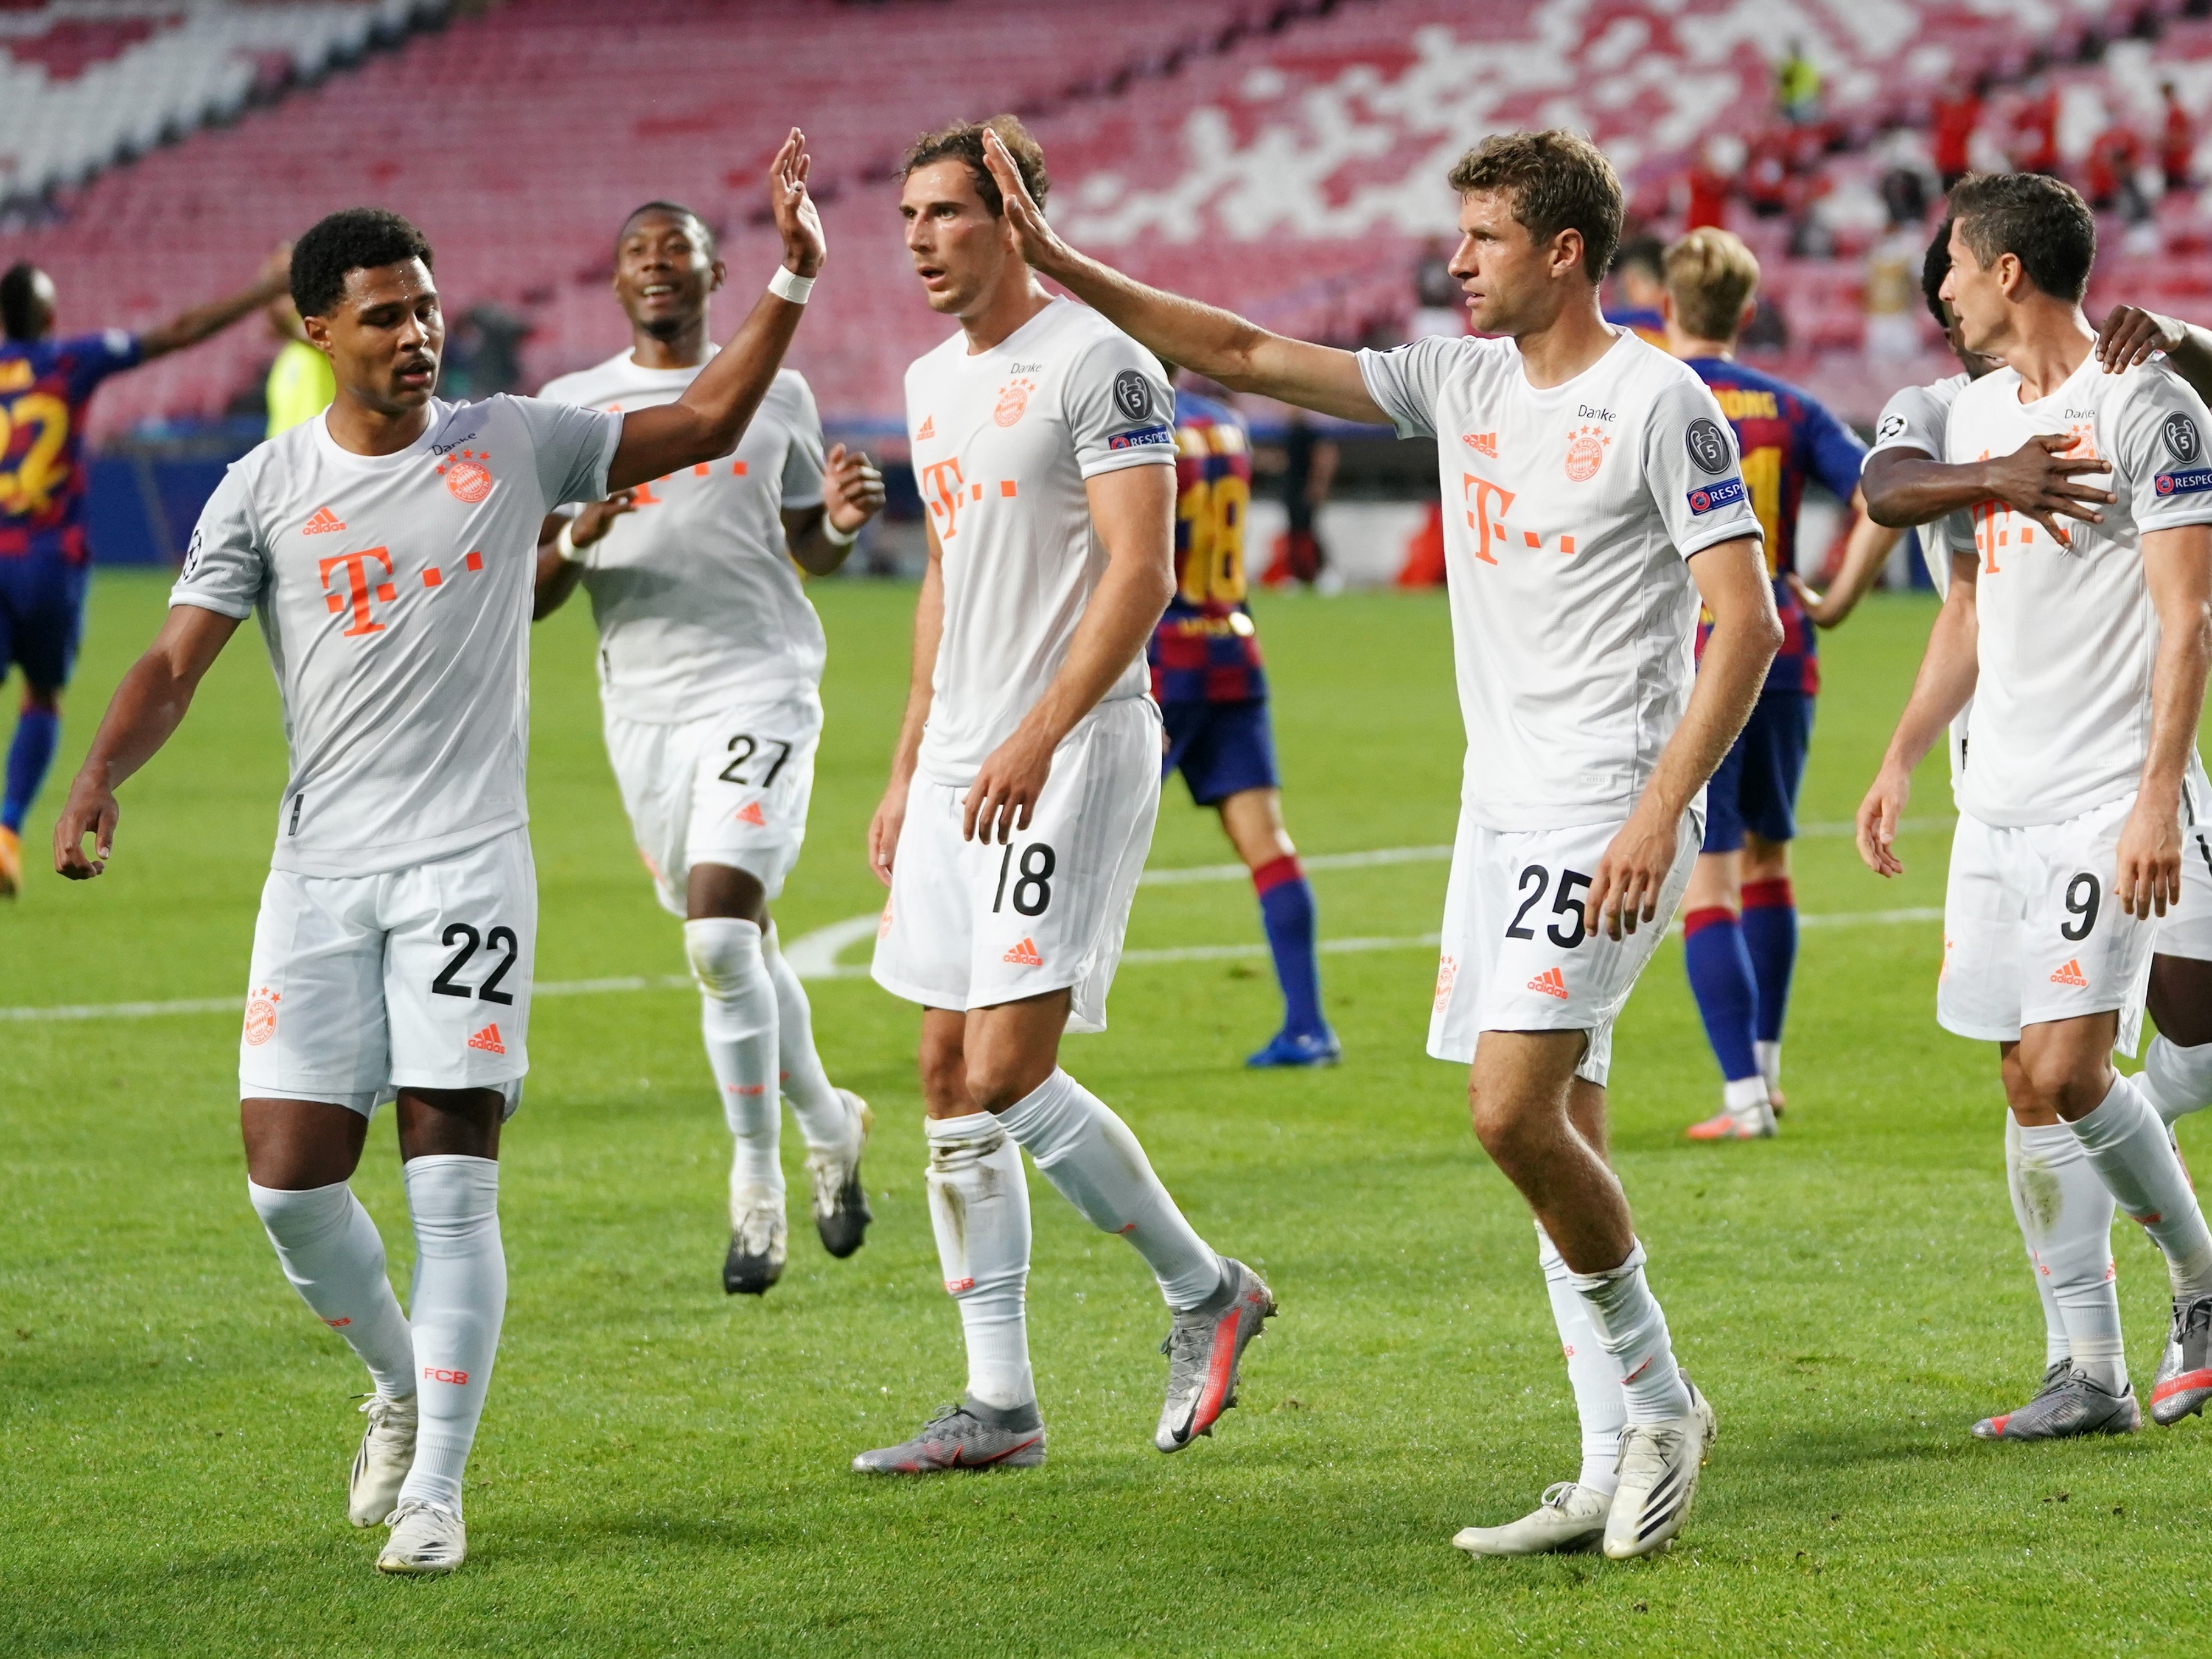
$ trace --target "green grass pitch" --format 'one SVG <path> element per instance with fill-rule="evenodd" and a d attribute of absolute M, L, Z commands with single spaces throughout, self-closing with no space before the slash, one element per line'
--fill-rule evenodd
<path fill-rule="evenodd" d="M 1679 1344 L 1723 1424 L 1691 1530 L 1664 1560 L 1472 1562 L 1448 1545 L 1459 1525 L 1515 1516 L 1576 1465 L 1573 1414 L 1521 1203 L 1471 1140 L 1461 1072 L 1421 1054 L 1434 958 L 1418 946 L 1325 957 L 1325 988 L 1346 1063 L 1323 1074 L 1247 1074 L 1277 1008 L 1263 961 L 1132 962 L 1114 989 L 1109 1033 L 1066 1043 L 1066 1064 L 1127 1116 L 1203 1233 L 1264 1268 L 1283 1305 L 1218 1437 L 1171 1459 L 1152 1450 L 1165 1318 L 1142 1264 L 1036 1182 L 1032 1343 L 1053 1449 L 1044 1470 L 882 1484 L 847 1473 L 854 1449 L 904 1436 L 961 1383 L 957 1316 L 939 1287 L 922 1190 L 914 1012 L 859 978 L 812 988 L 825 1060 L 877 1107 L 871 1242 L 848 1263 L 825 1258 L 799 1212 L 789 1273 L 764 1301 L 720 1293 L 726 1139 L 684 989 L 544 998 L 526 1105 L 506 1140 L 503 1214 L 513 1297 L 468 1496 L 472 1559 L 452 1580 L 381 1580 L 341 1500 L 362 1373 L 284 1285 L 246 1200 L 234 1119 L 234 1014 L 0 1023 L 0 1652 L 21 1653 L 852 1654 L 2176 1652 L 2202 1645 L 2212 1592 L 2202 1422 L 2110 1443 L 2027 1448 L 1974 1443 L 1968 1424 L 2024 1398 L 2040 1368 L 2040 1320 L 2002 1188 L 1995 1056 L 1933 1025 L 1940 929 L 1926 921 L 1808 927 L 1788 1045 L 1789 1118 L 1776 1144 L 1693 1147 L 1680 1129 L 1715 1108 L 1717 1082 L 1671 944 L 1632 1000 L 1615 1046 L 1616 1153 Z M 211 676 L 179 740 L 127 790 L 116 865 L 85 889 L 39 873 L 0 922 L 0 1007 L 239 996 L 283 765 L 270 675 L 248 629 Z M 1291 826 L 1308 855 L 1449 842 L 1462 746 L 1440 597 L 1262 600 Z M 600 748 L 586 616 L 575 605 L 538 632 L 532 799 L 542 889 L 540 982 L 681 972 L 680 937 L 637 867 Z M 910 589 L 817 584 L 832 649 L 811 842 L 779 914 L 787 940 L 878 905 L 860 848 L 900 708 Z M 1833 636 L 1803 817 L 1815 826 L 1848 819 L 1902 697 L 1931 612 L 1925 601 L 1881 598 Z M 118 574 L 100 580 L 59 771 L 26 836 L 41 871 L 51 811 L 115 679 L 160 617 L 161 581 Z M 1834 833 L 1800 842 L 1799 899 L 1815 916 L 1940 905 L 1945 837 L 1927 827 L 1906 837 L 1907 878 L 1880 884 Z M 1316 873 L 1323 936 L 1406 939 L 1437 927 L 1445 867 L 1414 862 Z M 1137 951 L 1256 940 L 1249 888 L 1231 882 L 1144 889 L 1131 931 Z M 2162 1334 L 2163 1272 L 2144 1242 L 2115 1239 L 2138 1388 Z M 388 1115 L 357 1180 L 404 1286 L 411 1255 Z M 1219 864 L 1227 848 L 1172 784 L 1153 866 Z M 1923 773 L 1917 816 L 1948 817 L 1940 758 Z"/>

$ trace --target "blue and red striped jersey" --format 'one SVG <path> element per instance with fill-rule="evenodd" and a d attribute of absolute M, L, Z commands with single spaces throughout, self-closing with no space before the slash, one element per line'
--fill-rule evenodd
<path fill-rule="evenodd" d="M 1782 380 L 1729 360 L 1693 357 L 1687 364 L 1711 389 L 1734 430 L 1741 458 L 1743 480 L 1762 530 L 1768 567 L 1785 635 L 1765 680 L 1765 689 L 1813 693 L 1820 689 L 1814 629 L 1784 577 L 1796 568 L 1799 509 L 1808 478 L 1816 478 L 1846 503 L 1857 485 L 1867 450 L 1850 429 L 1809 395 Z M 1702 651 L 1710 621 L 1701 619 L 1698 647 Z"/>
<path fill-rule="evenodd" d="M 0 557 L 58 550 L 69 562 L 82 563 L 89 556 L 82 520 L 86 477 L 82 453 L 82 416 L 93 392 L 107 375 L 137 366 L 143 354 L 137 337 L 112 329 L 100 334 L 41 341 L 0 340 Z"/>
<path fill-rule="evenodd" d="M 1178 499 L 1176 535 L 1176 591 L 1154 631 L 1148 649 L 1153 696 L 1159 702 L 1243 702 L 1266 696 L 1264 669 L 1255 626 L 1247 607 L 1246 536 L 1252 483 L 1249 429 L 1239 413 L 1221 402 L 1179 388 L 1175 401 Z"/>

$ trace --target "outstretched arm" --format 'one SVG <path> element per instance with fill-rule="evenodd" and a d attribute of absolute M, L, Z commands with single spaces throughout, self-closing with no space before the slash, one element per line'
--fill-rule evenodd
<path fill-rule="evenodd" d="M 57 821 L 52 838 L 57 872 L 74 880 L 100 875 L 111 852 L 120 810 L 113 792 L 156 753 L 181 723 L 201 678 L 239 626 L 239 620 L 193 605 L 173 605 L 153 645 L 127 672 L 112 699 Z M 94 853 L 88 859 L 82 842 L 88 833 L 94 838 Z"/>
<path fill-rule="evenodd" d="M 734 447 L 773 381 L 804 313 L 804 305 L 764 292 L 728 344 L 701 371 L 677 402 L 626 414 L 607 477 L 611 492 L 651 481 L 680 468 L 719 459 Z M 810 163 L 802 132 L 794 127 L 775 157 L 769 175 L 771 204 L 785 249 L 784 269 L 799 278 L 813 279 L 827 256 L 819 216 L 805 189 Z"/>
<path fill-rule="evenodd" d="M 1972 697 L 1978 678 L 1978 553 L 1971 549 L 1954 556 L 1951 580 L 1910 696 L 1874 781 L 1857 811 L 1856 840 L 1863 863 L 1884 877 L 1902 874 L 1904 866 L 1893 852 L 1894 839 L 1909 798 L 1911 772 Z"/>
<path fill-rule="evenodd" d="M 1656 919 L 1660 893 L 1676 857 L 1681 816 L 1718 766 L 1748 718 L 1784 635 L 1759 541 L 1745 536 L 1723 542 L 1691 556 L 1689 571 L 1713 623 L 1682 720 L 1663 750 L 1630 816 L 1601 858 L 1584 906 L 1586 927 L 1617 939 Z"/>
<path fill-rule="evenodd" d="M 1787 578 L 1809 618 L 1821 629 L 1832 629 L 1844 621 L 1878 577 L 1902 532 L 1878 524 L 1862 512 L 1863 496 L 1855 495 L 1850 506 L 1855 515 L 1841 566 L 1824 592 L 1814 591 L 1793 572 Z"/>
<path fill-rule="evenodd" d="M 2109 474 L 2110 461 L 2068 456 L 2078 441 L 2068 434 L 2039 434 L 2009 455 L 1971 463 L 1945 464 L 1921 451 L 1900 446 L 1877 451 L 1867 462 L 1860 481 L 1869 517 L 1876 523 L 1898 530 L 1934 521 L 1949 512 L 1994 499 L 2039 522 L 2062 545 L 2071 544 L 2060 517 L 2090 523 L 2102 522 L 2099 507 L 2116 501 L 2113 494 L 2084 475 Z"/>
<path fill-rule="evenodd" d="M 196 343 L 226 329 L 288 290 L 291 246 L 286 243 L 271 252 L 252 285 L 222 298 L 182 313 L 139 336 L 141 361 L 149 361 Z"/>
<path fill-rule="evenodd" d="M 1023 254 L 1031 268 L 1064 287 L 1158 356 L 1234 390 L 1261 393 L 1310 410 L 1367 424 L 1389 424 L 1389 417 L 1368 393 L 1354 354 L 1275 335 L 1231 313 L 1144 285 L 1071 248 L 1053 231 L 994 133 L 986 131 L 985 161 L 1001 191 L 1007 220 L 1018 234 Z"/>

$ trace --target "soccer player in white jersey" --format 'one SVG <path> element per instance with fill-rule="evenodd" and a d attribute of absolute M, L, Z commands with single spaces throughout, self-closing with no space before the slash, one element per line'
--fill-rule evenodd
<path fill-rule="evenodd" d="M 880 475 L 865 455 L 838 447 L 825 458 L 819 416 L 806 381 L 787 368 L 779 374 L 734 453 L 547 519 L 542 535 L 535 616 L 550 615 L 582 584 L 596 617 L 606 744 L 638 847 L 665 908 L 684 920 L 685 951 L 702 995 L 703 1042 L 734 1143 L 725 1290 L 762 1295 L 781 1277 L 787 1256 L 786 1190 L 779 1154 L 780 1093 L 789 1100 L 805 1141 L 817 1231 L 831 1255 L 843 1259 L 860 1248 L 871 1218 L 859 1171 L 871 1115 L 860 1097 L 831 1085 L 813 1044 L 807 995 L 781 950 L 769 911 L 800 854 L 821 728 L 824 635 L 799 576 L 835 572 L 884 497 Z M 713 357 L 708 303 L 726 276 L 711 230 L 688 208 L 654 201 L 632 212 L 617 235 L 612 289 L 631 325 L 630 346 L 599 365 L 549 382 L 540 397 L 611 411 L 653 407 L 678 398 Z"/>
<path fill-rule="evenodd" d="M 116 691 L 54 831 L 57 870 L 82 880 L 106 867 L 120 811 L 114 791 L 174 732 L 204 674 L 246 615 L 258 613 L 282 696 L 291 763 L 254 939 L 240 1055 L 241 1117 L 252 1198 L 290 1283 L 369 1368 L 368 1428 L 349 1478 L 349 1515 L 357 1526 L 391 1525 L 377 1567 L 399 1574 L 449 1572 L 465 1555 L 460 1480 L 486 1394 L 507 1293 L 496 1206 L 500 1126 L 519 1101 L 526 1060 L 537 904 L 525 802 L 527 637 L 538 532 L 547 511 L 728 454 L 771 385 L 824 250 L 795 130 L 773 164 L 770 189 L 786 263 L 726 349 L 674 404 L 620 416 L 504 395 L 460 406 L 433 396 L 444 332 L 428 244 L 396 214 L 356 209 L 322 220 L 295 247 L 290 284 L 311 341 L 331 357 L 338 392 L 327 413 L 259 447 L 229 470 L 201 516 L 164 626 Z M 404 1180 L 418 1245 L 410 1321 L 393 1297 L 379 1231 L 349 1188 L 375 1104 L 396 1096 Z"/>
<path fill-rule="evenodd" d="M 1912 693 L 1857 819 L 1860 854 L 1880 874 L 1901 872 L 1893 842 L 1914 765 L 1972 697 L 1947 896 L 1937 1017 L 1948 1030 L 1996 1042 L 2021 1162 L 2058 1200 L 2021 1219 L 2039 1277 L 2048 1275 L 2068 1345 L 2028 1403 L 1974 1425 L 1983 1438 L 2041 1439 L 2135 1431 L 2141 1413 L 2126 1371 L 2108 1241 L 2114 1203 L 2143 1225 L 2169 1261 L 2174 1317 L 2153 1392 L 2154 1420 L 2172 1423 L 2212 1400 L 2212 1239 L 2160 1116 L 2136 1083 L 2113 1071 L 2110 1054 L 2135 1050 L 2160 919 L 2183 900 L 2187 832 L 2208 811 L 2193 754 L 2212 632 L 2212 470 L 2203 453 L 2206 406 L 2179 374 L 2158 362 L 2108 373 L 2080 307 L 2095 252 L 2094 219 L 2072 189 L 2039 174 L 1972 178 L 1953 191 L 1949 272 L 1942 290 L 1966 346 L 2006 365 L 1959 391 L 1945 425 L 1944 460 L 1975 465 L 2053 434 L 2110 465 L 2107 499 L 2064 522 L 1988 499 L 1973 507 L 1972 542 L 1954 551 L 1949 586 Z"/>
<path fill-rule="evenodd" d="M 1605 1086 L 1614 1019 L 1679 903 L 1703 837 L 1703 787 L 1744 724 L 1782 635 L 1753 514 L 1721 408 L 1689 367 L 1602 320 L 1597 289 L 1620 232 L 1620 185 L 1601 153 L 1572 134 L 1496 135 L 1452 168 L 1462 239 L 1451 263 L 1481 338 L 1430 338 L 1389 353 L 1349 353 L 1273 336 L 1237 317 L 1139 285 L 1061 243 L 994 149 L 990 160 L 1029 262 L 1166 358 L 1230 387 L 1439 441 L 1458 682 L 1469 748 L 1428 1051 L 1471 1066 L 1470 1103 L 1476 1134 L 1536 1212 L 1541 1258 L 1583 1425 L 1583 1468 L 1530 1515 L 1504 1528 L 1466 1529 L 1455 1541 L 1474 1553 L 1515 1554 L 1595 1547 L 1622 1559 L 1662 1549 L 1684 1523 L 1716 1425 L 1711 1408 L 1680 1373 L 1623 1193 L 1606 1160 Z M 1692 668 L 1700 597 L 1714 619 L 1699 671 Z"/>
<path fill-rule="evenodd" d="M 958 1301 L 969 1360 L 965 1395 L 906 1443 L 861 1454 L 854 1468 L 883 1474 L 1042 1462 L 1045 1435 L 1029 1358 L 1024 1308 L 1031 1231 L 1021 1151 L 1091 1224 L 1134 1245 L 1171 1309 L 1167 1393 L 1154 1437 L 1163 1453 L 1189 1446 L 1234 1402 L 1240 1354 L 1274 1310 L 1269 1289 L 1243 1263 L 1216 1255 L 1178 1211 L 1127 1125 L 1058 1066 L 1061 1031 L 1098 1031 L 1158 806 L 1163 720 L 1150 696 L 1144 647 L 1173 590 L 1174 404 L 1160 363 L 1091 310 L 1048 295 L 1025 267 L 982 154 L 983 127 L 962 122 L 920 138 L 902 162 L 906 241 L 931 307 L 960 329 L 909 367 L 905 385 L 913 467 L 928 510 L 928 557 L 917 608 L 911 689 L 888 787 L 870 828 L 870 860 L 890 889 L 872 972 L 878 984 L 923 1007 L 919 1061 L 927 1119 L 927 1188 L 945 1290 Z M 1016 118 L 990 124 L 1018 159 L 1025 192 L 1043 195 L 1043 155 Z"/>

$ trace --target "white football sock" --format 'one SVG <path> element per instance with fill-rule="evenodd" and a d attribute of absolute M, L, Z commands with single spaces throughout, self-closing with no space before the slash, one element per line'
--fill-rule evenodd
<path fill-rule="evenodd" d="M 1601 1345 L 1568 1267 L 1540 1222 L 1536 1226 L 1540 1262 L 1565 1359 L 1581 1427 L 1581 1462 L 1577 1485 L 1608 1495 L 1617 1491 L 1619 1442 L 1626 1412 L 1618 1364 Z"/>
<path fill-rule="evenodd" d="M 968 1362 L 968 1396 L 1003 1411 L 1032 1404 L 1036 1399 L 1027 1347 L 1024 1298 L 1031 1239 L 1028 1192 L 1019 1151 L 988 1112 L 928 1121 L 927 1195 L 945 1288 L 960 1307 Z"/>
<path fill-rule="evenodd" d="M 2169 1126 L 2179 1118 L 2212 1104 L 2212 1042 L 2186 1048 L 2175 1044 L 2161 1035 L 2154 1036 L 2147 1054 L 2143 1070 L 2134 1081 L 2160 1116 Z"/>
<path fill-rule="evenodd" d="M 2116 1074 L 2111 1089 L 2098 1107 L 2069 1126 L 2122 1210 L 2142 1225 L 2166 1256 L 2173 1292 L 2178 1297 L 2212 1294 L 2212 1237 L 2163 1121 L 2129 1078 Z"/>
<path fill-rule="evenodd" d="M 1688 1415 L 1691 1400 L 1674 1357 L 1664 1314 L 1648 1288 L 1644 1270 L 1646 1255 L 1639 1242 L 1632 1242 L 1631 1254 L 1620 1267 L 1604 1273 L 1589 1275 L 1570 1273 L 1570 1282 L 1577 1292 L 1593 1330 L 1620 1370 L 1627 1423 L 1648 1425 Z"/>
<path fill-rule="evenodd" d="M 1779 1091 L 1782 1043 L 1777 1041 L 1755 1041 L 1753 1046 L 1756 1063 L 1771 1094 Z"/>
<path fill-rule="evenodd" d="M 2127 1381 L 2110 1236 L 2114 1211 L 2113 1197 L 2070 1127 L 2062 1124 L 2018 1127 L 2024 1205 L 2023 1231 L 2041 1277 L 2047 1281 L 2066 1329 L 2069 1355 L 2073 1364 L 2110 1391 L 2118 1392 Z"/>
<path fill-rule="evenodd" d="M 1170 1307 L 1179 1311 L 1198 1306 L 1219 1288 L 1224 1276 L 1220 1260 L 1189 1225 L 1152 1170 L 1139 1141 L 1123 1121 L 1062 1070 L 1056 1069 L 1039 1087 L 998 1115 L 1002 1127 L 1034 1160 L 1039 1170 L 1096 1228 L 1127 1237 L 1151 1267 Z"/>
<path fill-rule="evenodd" d="M 313 1313 L 344 1339 L 368 1367 L 379 1393 L 391 1399 L 404 1398 L 416 1391 L 412 1337 L 386 1275 L 386 1251 L 376 1225 L 344 1182 L 307 1190 L 267 1189 L 248 1180 L 250 1199 L 274 1246 L 285 1275 Z"/>
<path fill-rule="evenodd" d="M 410 1301 L 419 1396 L 416 1454 L 399 1499 L 420 1498 L 460 1510 L 462 1474 L 483 1407 L 507 1299 L 507 1271 L 497 1213 L 498 1165 L 494 1160 L 459 1155 L 427 1155 L 407 1161 L 402 1170 L 417 1242 L 417 1260 Z"/>
<path fill-rule="evenodd" d="M 763 939 L 763 956 L 778 1007 L 777 1046 L 781 1089 L 810 1152 L 842 1153 L 850 1151 L 860 1132 L 859 1120 L 829 1079 L 814 1043 L 811 1024 L 811 1005 L 799 977 L 780 950 L 776 927 L 771 921 Z"/>
<path fill-rule="evenodd" d="M 2009 1111 L 2006 1112 L 2005 1154 L 2008 1189 L 2045 1317 L 2046 1331 L 2046 1367 L 2070 1358 L 2070 1347 L 2064 1318 L 2049 1273 L 2039 1258 L 2036 1241 L 2039 1232 L 2033 1219 L 2057 1200 L 2056 1180 L 2040 1159 L 2031 1171 L 2024 1167 L 2021 1126 Z M 2078 1145 L 2069 1134 L 2069 1152 L 2077 1162 L 2082 1159 Z"/>
<path fill-rule="evenodd" d="M 781 1112 L 776 1082 L 779 1031 L 777 998 L 764 963 L 760 927 L 755 923 L 733 917 L 689 920 L 684 926 L 686 953 L 702 994 L 702 1030 L 707 1052 L 735 1142 L 731 1184 L 734 1204 L 747 1193 L 765 1192 L 780 1199 L 786 1190 L 779 1155 Z"/>

